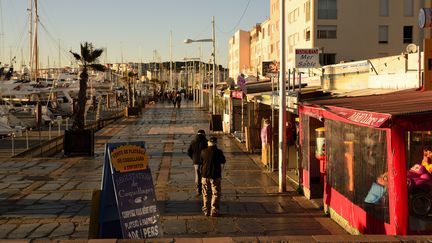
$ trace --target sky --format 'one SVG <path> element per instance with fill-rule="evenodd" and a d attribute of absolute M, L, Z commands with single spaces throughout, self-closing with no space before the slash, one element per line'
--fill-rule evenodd
<path fill-rule="evenodd" d="M 38 0 L 39 15 L 40 21 L 38 36 L 40 55 L 40 62 L 43 69 L 49 63 L 51 67 L 70 65 L 72 60 L 69 50 L 79 52 L 80 43 L 87 41 L 92 43 L 97 48 L 106 48 L 106 52 L 101 56 L 101 62 L 138 62 L 169 61 L 171 54 L 174 61 L 180 61 L 186 58 L 200 58 L 208 63 L 211 58 L 212 43 L 198 43 L 184 44 L 184 39 L 207 39 L 212 37 L 212 16 L 215 16 L 216 50 L 216 62 L 227 67 L 228 45 L 229 38 L 238 30 L 251 30 L 257 23 L 261 23 L 269 18 L 270 12 L 269 8 L 270 0 Z M 16 56 L 16 67 L 21 67 L 22 61 L 27 65 L 29 57 L 29 19 L 28 14 L 29 0 L 0 0 L 0 62 L 9 63 L 10 57 Z"/>

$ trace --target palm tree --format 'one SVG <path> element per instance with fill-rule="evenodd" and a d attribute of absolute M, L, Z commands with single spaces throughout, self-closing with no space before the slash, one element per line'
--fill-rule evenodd
<path fill-rule="evenodd" d="M 81 46 L 80 54 L 70 51 L 73 55 L 76 60 L 82 65 L 82 71 L 80 74 L 80 82 L 77 105 L 73 115 L 73 121 L 72 130 L 84 130 L 84 120 L 85 106 L 87 99 L 87 84 L 89 76 L 88 74 L 88 70 L 91 69 L 98 71 L 105 71 L 106 67 L 98 63 L 98 59 L 101 55 L 103 53 L 103 49 L 94 49 L 92 43 L 85 42 L 80 44 L 80 48 Z"/>
<path fill-rule="evenodd" d="M 138 76 L 138 74 L 132 71 L 129 71 L 127 75 L 128 91 L 129 107 L 135 107 L 134 101 L 133 97 L 135 96 L 134 90 L 132 90 L 131 83 L 131 79 L 133 83 L 134 81 L 134 77 Z"/>

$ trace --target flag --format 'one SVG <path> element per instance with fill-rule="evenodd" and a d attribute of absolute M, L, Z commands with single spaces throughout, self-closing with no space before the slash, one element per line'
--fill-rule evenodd
<path fill-rule="evenodd" d="M 237 85 L 240 87 L 244 94 L 247 94 L 246 84 L 246 80 L 244 79 L 244 75 L 242 74 L 240 74 L 237 79 Z"/>

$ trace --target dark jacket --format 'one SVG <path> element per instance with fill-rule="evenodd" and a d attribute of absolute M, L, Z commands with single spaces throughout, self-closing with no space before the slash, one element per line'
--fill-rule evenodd
<path fill-rule="evenodd" d="M 208 147 L 207 144 L 207 140 L 204 134 L 197 134 L 195 138 L 191 143 L 187 151 L 188 156 L 193 160 L 193 164 L 202 164 L 200 157 L 201 153 L 202 150 Z"/>
<path fill-rule="evenodd" d="M 225 164 L 226 160 L 224 155 L 222 151 L 215 146 L 209 146 L 208 148 L 204 149 L 201 153 L 201 159 L 203 164 L 202 169 L 202 177 L 205 178 L 217 179 L 222 177 L 221 173 L 222 171 L 221 164 Z"/>

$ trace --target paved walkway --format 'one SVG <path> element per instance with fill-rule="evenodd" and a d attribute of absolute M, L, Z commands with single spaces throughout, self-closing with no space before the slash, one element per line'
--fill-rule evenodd
<path fill-rule="evenodd" d="M 208 131 L 208 114 L 196 107 L 191 102 L 178 109 L 173 109 L 171 105 L 157 104 L 146 109 L 141 118 L 126 118 L 99 131 L 96 135 L 95 157 L 20 159 L 9 159 L 0 161 L 0 239 L 88 239 L 92 191 L 100 187 L 104 146 L 106 142 L 134 140 L 144 140 L 150 155 L 150 165 L 155 183 L 165 242 L 179 241 L 188 242 L 203 242 L 201 238 L 214 242 L 273 241 L 291 240 L 306 242 L 322 242 L 351 241 L 350 236 L 310 201 L 297 194 L 293 188 L 288 188 L 288 193 L 277 193 L 277 185 L 268 173 L 247 154 L 242 151 L 242 145 L 228 135 L 218 134 L 218 146 L 223 149 L 227 159 L 227 163 L 223 172 L 221 217 L 205 217 L 201 212 L 201 198 L 195 195 L 192 163 L 185 153 L 190 142 L 199 128 Z M 367 241 L 400 241 L 392 236 L 373 236 Z"/>

